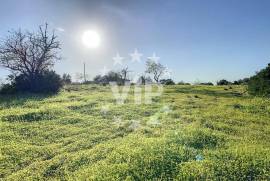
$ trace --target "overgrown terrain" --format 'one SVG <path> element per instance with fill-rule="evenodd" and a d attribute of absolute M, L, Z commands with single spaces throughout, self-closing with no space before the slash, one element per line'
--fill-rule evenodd
<path fill-rule="evenodd" d="M 116 104 L 110 88 L 106 86 L 92 86 L 76 86 L 68 87 L 57 95 L 28 95 L 6 96 L 1 97 L 0 107 L 1 131 L 0 179 L 9 180 L 129 180 L 202 180 L 270 180 L 270 99 L 251 97 L 245 93 L 245 87 L 239 86 L 228 87 L 224 86 L 166 86 L 161 97 L 154 98 L 152 104 L 144 104 L 138 105 L 134 103 L 132 91 L 125 104 L 121 105 Z"/>

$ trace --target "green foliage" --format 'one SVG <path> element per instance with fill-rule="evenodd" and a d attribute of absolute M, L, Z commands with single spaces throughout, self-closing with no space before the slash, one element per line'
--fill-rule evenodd
<path fill-rule="evenodd" d="M 175 85 L 174 81 L 171 79 L 163 79 L 159 81 L 161 82 L 159 83 L 166 85 Z"/>
<path fill-rule="evenodd" d="M 269 180 L 270 176 L 270 133 L 270 100 L 246 95 L 244 86 L 230 86 L 233 88 L 225 91 L 223 86 L 201 86 L 177 85 L 165 86 L 162 96 L 154 99 L 153 104 L 135 104 L 133 94 L 129 95 L 125 104 L 116 105 L 109 86 L 87 85 L 66 85 L 64 90 L 53 96 L 32 94 L 0 96 L 0 137 L 1 141 L 0 172 L 0 179 L 7 180 Z M 132 127 L 132 120 L 140 121 L 140 126 L 136 128 Z M 123 122 L 118 125 L 115 119 L 118 115 Z M 102 109 L 104 105 L 108 105 L 108 111 L 104 113 Z M 151 124 L 159 119 L 158 125 Z"/>
<path fill-rule="evenodd" d="M 221 150 L 211 153 L 211 159 L 207 159 L 199 162 L 198 161 L 186 162 L 180 165 L 179 169 L 179 173 L 177 176 L 178 179 L 183 180 L 191 179 L 192 180 L 244 180 L 268 180 L 270 171 L 269 165 L 270 163 L 269 156 L 266 160 L 267 155 L 267 151 L 261 148 L 248 147 L 244 148 L 232 149 L 225 150 Z M 260 156 L 264 155 L 263 158 Z"/>
<path fill-rule="evenodd" d="M 266 96 L 270 96 L 270 64 L 268 64 L 268 66 L 264 69 L 263 69 L 256 74 L 256 75 L 251 77 L 248 83 L 248 91 L 251 95 Z"/>
<path fill-rule="evenodd" d="M 1 94 L 12 94 L 16 93 L 16 87 L 14 85 L 10 84 L 4 84 L 1 86 L 0 93 Z"/>
<path fill-rule="evenodd" d="M 217 82 L 217 85 L 228 85 L 232 84 L 232 83 L 224 79 L 220 80 Z"/>
<path fill-rule="evenodd" d="M 162 64 L 151 60 L 147 60 L 146 65 L 146 71 L 144 72 L 151 74 L 153 74 L 153 79 L 158 83 L 160 80 L 160 78 L 164 73 L 166 69 L 166 67 L 162 65 Z"/>
<path fill-rule="evenodd" d="M 206 82 L 204 83 L 199 83 L 199 85 L 207 85 L 211 86 L 215 85 L 211 82 Z"/>
<path fill-rule="evenodd" d="M 181 81 L 176 84 L 178 85 L 190 85 L 190 83 L 186 83 L 183 81 Z"/>
<path fill-rule="evenodd" d="M 247 85 L 250 79 L 248 78 L 243 78 L 245 79 L 240 79 L 236 81 L 233 82 L 234 85 Z"/>
<path fill-rule="evenodd" d="M 224 144 L 225 140 L 223 136 L 216 133 L 211 130 L 202 129 L 194 130 L 191 129 L 187 130 L 183 133 L 181 133 L 182 135 L 181 139 L 178 140 L 181 144 L 186 145 L 192 147 L 196 149 L 213 148 L 218 147 L 216 146 Z"/>
<path fill-rule="evenodd" d="M 105 75 L 103 76 L 99 75 L 95 76 L 93 80 L 95 82 L 93 83 L 99 84 L 101 84 L 106 85 L 110 83 L 108 82 L 117 82 L 118 84 L 122 84 L 123 80 L 122 82 L 122 78 L 120 74 L 116 72 L 111 71 L 109 72 Z"/>
<path fill-rule="evenodd" d="M 53 71 L 44 71 L 43 73 L 38 75 L 38 76 L 31 78 L 33 79 L 28 79 L 28 77 L 23 74 L 16 76 L 11 80 L 11 84 L 7 84 L 1 89 L 1 93 L 4 94 L 19 92 L 26 92 L 45 93 L 55 93 L 59 91 L 62 86 L 62 80 L 60 76 Z"/>

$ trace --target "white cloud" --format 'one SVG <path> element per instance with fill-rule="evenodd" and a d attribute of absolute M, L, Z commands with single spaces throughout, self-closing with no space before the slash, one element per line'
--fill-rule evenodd
<path fill-rule="evenodd" d="M 56 30 L 60 32 L 65 32 L 65 29 L 61 27 L 57 27 Z"/>

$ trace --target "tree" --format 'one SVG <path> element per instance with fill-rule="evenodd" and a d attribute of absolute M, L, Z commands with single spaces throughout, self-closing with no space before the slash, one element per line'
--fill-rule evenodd
<path fill-rule="evenodd" d="M 109 72 L 105 75 L 103 76 L 99 75 L 95 76 L 93 80 L 95 82 L 93 83 L 99 84 L 103 84 L 105 85 L 110 83 L 108 82 L 117 82 L 118 84 L 122 84 L 122 80 L 123 80 L 121 75 L 120 74 L 120 73 L 112 71 Z"/>
<path fill-rule="evenodd" d="M 58 51 L 60 48 L 60 43 L 57 38 L 53 30 L 50 34 L 46 23 L 45 26 L 39 26 L 39 30 L 36 32 L 28 32 L 30 31 L 22 32 L 21 30 L 9 32 L 9 36 L 1 42 L 0 47 L 0 65 L 10 70 L 14 75 L 18 75 L 22 76 L 27 80 L 26 83 L 28 83 L 30 91 L 36 89 L 39 85 L 38 81 L 40 75 L 49 70 L 60 57 L 58 55 Z"/>
<path fill-rule="evenodd" d="M 107 82 L 107 83 L 112 82 L 118 82 L 116 83 L 121 84 L 123 79 L 122 80 L 122 76 L 117 72 L 111 71 L 106 75 L 105 74 L 105 78 Z"/>
<path fill-rule="evenodd" d="M 143 85 L 147 84 L 152 83 L 152 80 L 150 76 L 145 76 L 147 75 L 144 74 L 140 75 L 136 83 Z"/>
<path fill-rule="evenodd" d="M 144 73 L 140 73 L 142 74 L 138 74 L 134 76 L 132 82 L 135 84 L 140 85 L 151 84 L 153 82 L 150 76 L 148 76 Z"/>
<path fill-rule="evenodd" d="M 217 85 L 228 85 L 232 84 L 232 83 L 224 79 L 223 79 L 219 81 L 218 80 Z"/>
<path fill-rule="evenodd" d="M 154 80 L 158 83 L 160 79 L 160 78 L 164 73 L 166 69 L 162 64 L 149 60 L 146 63 L 146 70 L 145 72 L 150 74 L 154 74 L 153 75 Z"/>
<path fill-rule="evenodd" d="M 234 85 L 247 85 L 249 81 L 249 78 L 243 78 L 245 79 L 240 79 L 236 81 L 233 82 Z"/>
<path fill-rule="evenodd" d="M 62 80 L 64 84 L 71 84 L 72 80 L 71 81 L 71 76 L 68 74 L 64 73 L 62 77 Z"/>
<path fill-rule="evenodd" d="M 127 81 L 127 77 L 129 72 L 130 72 L 128 69 L 128 67 L 126 67 L 122 69 L 119 73 L 120 76 L 122 80 L 122 84 L 126 83 L 124 82 Z"/>
<path fill-rule="evenodd" d="M 146 83 L 146 76 L 143 74 L 142 76 L 141 74 L 136 82 L 136 84 L 145 85 Z"/>
<path fill-rule="evenodd" d="M 251 95 L 266 96 L 270 96 L 270 64 L 268 64 L 268 66 L 260 71 L 255 74 L 257 75 L 252 76 L 249 81 L 248 84 L 248 91 Z"/>

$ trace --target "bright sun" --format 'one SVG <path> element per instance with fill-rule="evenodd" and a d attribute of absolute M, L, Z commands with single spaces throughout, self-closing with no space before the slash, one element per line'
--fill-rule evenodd
<path fill-rule="evenodd" d="M 82 41 L 84 45 L 88 48 L 97 48 L 100 44 L 100 37 L 98 33 L 96 31 L 88 30 L 89 31 L 85 31 L 82 36 Z"/>

